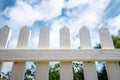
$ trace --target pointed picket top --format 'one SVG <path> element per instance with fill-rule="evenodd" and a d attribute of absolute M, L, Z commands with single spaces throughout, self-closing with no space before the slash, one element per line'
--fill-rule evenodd
<path fill-rule="evenodd" d="M 21 34 L 30 34 L 30 29 L 29 26 L 28 28 L 26 24 L 25 26 L 21 28 L 20 33 Z"/>
<path fill-rule="evenodd" d="M 83 26 L 79 31 L 80 37 L 81 49 L 92 49 L 91 39 L 89 29 L 85 26 Z"/>
<path fill-rule="evenodd" d="M 0 31 L 2 31 L 7 30 L 7 31 L 11 29 L 6 25 L 0 29 Z"/>
<path fill-rule="evenodd" d="M 70 31 L 68 30 L 70 29 L 66 26 L 65 26 L 59 30 L 61 31 L 60 32 Z"/>
<path fill-rule="evenodd" d="M 104 33 L 105 35 L 105 32 L 109 34 L 110 34 L 109 29 L 105 27 L 101 27 L 99 31 L 99 33 L 102 33 L 100 34 Z"/>
<path fill-rule="evenodd" d="M 27 34 L 27 36 L 30 35 L 30 29 L 29 26 L 28 28 L 26 24 L 24 27 L 22 27 L 19 34 L 21 34 L 22 36 L 26 36 L 23 34 Z M 20 36 L 21 35 L 19 35 L 19 36 Z"/>
<path fill-rule="evenodd" d="M 120 35 L 120 28 L 118 31 L 119 37 Z"/>
<path fill-rule="evenodd" d="M 30 28 L 26 26 L 22 27 L 24 28 L 21 28 L 19 35 L 17 46 L 17 48 L 27 48 L 28 46 L 28 45 L 30 38 Z"/>
<path fill-rule="evenodd" d="M 60 48 L 70 48 L 70 34 L 69 27 L 68 29 L 65 25 L 64 27 L 60 29 Z"/>
<path fill-rule="evenodd" d="M 78 31 L 89 30 L 86 26 L 85 26 L 84 26 Z"/>
<path fill-rule="evenodd" d="M 105 27 L 101 27 L 100 30 L 107 30 L 109 29 Z"/>
<path fill-rule="evenodd" d="M 40 31 L 49 31 L 49 28 L 46 26 L 45 26 L 41 28 Z"/>
<path fill-rule="evenodd" d="M 0 29 L 0 48 L 6 48 L 8 43 L 8 41 L 10 37 L 10 32 L 11 32 L 9 27 L 6 25 L 4 27 Z"/>
<path fill-rule="evenodd" d="M 84 35 L 87 31 L 89 34 L 89 29 L 85 26 L 83 26 L 79 31 L 79 33 L 84 33 Z"/>
<path fill-rule="evenodd" d="M 114 47 L 111 36 L 109 31 L 110 30 L 104 27 L 102 27 L 101 29 L 100 27 L 99 34 L 102 48 L 105 49 L 113 49 Z"/>
<path fill-rule="evenodd" d="M 30 28 L 26 25 L 22 28 L 28 29 Z"/>
<path fill-rule="evenodd" d="M 45 49 L 48 48 L 49 48 L 49 39 L 50 35 L 49 37 L 50 33 L 49 28 L 45 26 L 46 27 L 42 27 L 40 30 L 39 39 L 39 43 L 38 47 L 41 48 Z"/>
<path fill-rule="evenodd" d="M 26 36 L 23 34 L 30 34 L 30 29 L 29 26 L 28 28 L 26 24 L 24 27 L 22 27 L 19 34 L 21 34 L 22 36 Z M 21 35 L 19 35 L 19 36 L 20 36 Z"/>
<path fill-rule="evenodd" d="M 26 24 L 24 27 L 22 27 L 20 31 L 25 31 L 28 30 L 26 31 L 30 30 L 29 26 L 28 28 Z"/>

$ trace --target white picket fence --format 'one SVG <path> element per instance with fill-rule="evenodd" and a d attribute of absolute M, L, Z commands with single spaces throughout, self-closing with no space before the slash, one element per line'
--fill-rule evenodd
<path fill-rule="evenodd" d="M 40 49 L 28 49 L 28 45 L 30 38 L 30 29 L 27 27 L 26 26 L 21 29 L 20 32 L 18 41 L 16 49 L 6 49 L 8 44 L 8 39 L 10 35 L 10 29 L 8 26 L 4 26 L 4 27 L 0 29 L 0 71 L 2 67 L 2 62 L 14 62 L 12 67 L 11 80 L 24 80 L 25 69 L 25 65 L 27 61 L 32 61 L 36 62 L 36 69 L 35 80 L 48 80 L 49 76 L 49 62 L 52 61 L 60 61 L 60 80 L 73 80 L 72 61 L 82 61 L 83 63 L 84 80 L 98 80 L 95 63 L 95 61 L 105 61 L 106 65 L 107 75 L 109 80 L 120 80 L 120 67 L 118 63 L 120 60 L 120 49 L 114 49 L 114 46 L 108 29 L 104 28 L 101 28 L 99 31 L 100 38 L 102 47 L 102 49 L 94 49 L 92 48 L 91 39 L 89 31 L 86 27 L 82 27 L 79 32 L 80 35 L 80 39 L 81 49 L 70 49 L 70 32 L 68 28 L 67 27 L 63 27 L 60 31 L 60 49 L 49 49 L 50 33 L 48 28 L 46 27 L 41 28 L 40 31 L 39 40 L 39 44 L 38 48 Z M 120 31 L 119 34 L 120 36 Z"/>

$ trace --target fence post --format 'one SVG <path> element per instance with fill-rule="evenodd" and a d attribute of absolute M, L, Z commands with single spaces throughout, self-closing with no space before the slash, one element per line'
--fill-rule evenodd
<path fill-rule="evenodd" d="M 83 68 L 84 80 L 98 80 L 97 73 L 96 69 L 95 62 L 83 62 Z M 90 35 L 89 30 L 88 28 L 84 26 L 84 28 L 83 26 L 80 30 L 80 37 L 81 49 L 92 49 L 92 47 Z M 91 72 L 92 72 L 92 73 L 91 74 Z"/>
<path fill-rule="evenodd" d="M 36 69 L 35 80 L 48 80 L 49 68 L 49 62 L 37 62 L 36 65 Z M 50 33 L 48 28 L 46 27 L 44 27 L 40 29 L 39 43 L 39 48 L 42 49 L 48 49 L 49 47 L 49 37 Z"/>
<path fill-rule="evenodd" d="M 4 26 L 4 27 L 0 29 L 0 49 L 6 48 L 7 47 L 10 34 L 10 28 L 8 26 Z M 1 73 L 2 65 L 4 63 L 0 62 L 0 71 Z"/>
<path fill-rule="evenodd" d="M 73 80 L 73 75 L 72 66 L 72 62 L 71 61 L 69 62 L 61 62 L 60 65 L 60 80 Z M 67 27 L 63 27 L 60 31 L 60 48 L 65 49 L 71 48 L 70 47 L 70 32 L 68 28 Z"/>
<path fill-rule="evenodd" d="M 24 80 L 25 68 L 25 62 L 14 62 L 13 64 L 12 71 L 11 75 L 10 80 Z M 27 48 L 28 46 L 30 35 L 30 29 L 26 26 L 24 27 L 20 30 L 19 37 L 17 45 L 17 48 L 20 49 Z M 16 52 L 16 54 L 17 54 L 17 53 Z"/>
<path fill-rule="evenodd" d="M 120 67 L 118 62 L 106 62 L 106 68 L 107 72 L 108 80 L 119 80 L 120 78 Z M 101 43 L 102 49 L 114 49 L 114 44 L 113 46 L 112 38 L 111 38 L 109 30 L 106 28 L 101 28 L 99 32 Z M 108 54 L 109 54 L 109 53 L 108 52 Z"/>

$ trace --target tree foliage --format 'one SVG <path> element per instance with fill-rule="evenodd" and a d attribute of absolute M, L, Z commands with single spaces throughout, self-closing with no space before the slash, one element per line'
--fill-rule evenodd
<path fill-rule="evenodd" d="M 112 36 L 113 43 L 115 48 L 120 48 L 120 38 L 117 36 Z"/>
<path fill-rule="evenodd" d="M 105 63 L 102 62 L 103 67 L 102 67 L 101 71 L 97 72 L 98 75 L 98 79 L 101 80 L 108 80 L 107 73 L 106 72 Z"/>
<path fill-rule="evenodd" d="M 84 80 L 83 73 L 83 66 L 81 62 L 73 62 L 73 76 L 74 80 Z"/>
<path fill-rule="evenodd" d="M 53 66 L 50 66 L 49 71 L 49 80 L 60 80 L 60 65 L 58 63 Z"/>
<path fill-rule="evenodd" d="M 31 66 L 31 68 L 26 69 L 25 76 L 24 80 L 34 80 L 35 78 L 35 67 L 36 63 L 33 63 Z"/>

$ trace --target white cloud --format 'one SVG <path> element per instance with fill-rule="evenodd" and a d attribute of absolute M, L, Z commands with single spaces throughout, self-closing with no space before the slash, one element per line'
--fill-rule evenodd
<path fill-rule="evenodd" d="M 16 5 L 14 7 L 8 8 L 4 11 L 4 14 L 9 17 L 9 20 L 5 23 L 7 24 L 13 29 L 17 29 L 19 27 L 23 27 L 25 25 L 31 25 L 35 22 L 34 21 L 40 18 L 41 20 L 42 17 L 39 13 L 38 11 L 34 10 L 31 6 L 24 2 L 20 0 L 17 0 Z"/>
<path fill-rule="evenodd" d="M 27 2 L 27 3 L 32 5 L 37 4 L 38 4 L 42 1 L 40 0 L 22 0 L 26 2 Z"/>
<path fill-rule="evenodd" d="M 21 0 L 17 0 L 16 4 L 15 5 L 15 6 L 7 8 L 4 12 L 4 13 L 8 18 L 9 16 L 9 20 L 5 23 L 8 24 L 11 28 L 15 29 L 19 27 L 23 27 L 25 25 L 31 26 L 33 25 L 35 21 L 40 20 L 46 20 L 59 16 L 61 14 L 61 10 L 63 6 L 62 0 L 57 1 L 53 0 L 47 1 L 42 1 L 41 3 L 37 4 L 33 7 L 29 4 Z"/>
<path fill-rule="evenodd" d="M 43 15 L 41 16 L 44 16 L 45 21 L 46 19 L 50 19 L 58 16 L 61 15 L 61 12 L 64 5 L 63 4 L 63 0 L 57 0 L 59 1 L 53 0 L 45 0 L 47 1 L 43 0 L 40 4 L 35 6 L 35 9 L 39 11 L 41 11 L 39 12 Z"/>
<path fill-rule="evenodd" d="M 94 7 L 95 8 L 99 9 L 98 8 L 100 9 L 105 7 L 104 6 L 108 4 L 107 2 L 111 0 L 69 0 L 65 2 L 65 7 L 70 8 L 78 7 L 79 6 L 87 4 Z M 107 4 L 102 4 L 105 3 Z M 93 5 L 93 4 L 94 4 L 95 5 Z"/>
<path fill-rule="evenodd" d="M 81 4 L 85 4 L 86 2 L 86 0 L 69 0 L 65 2 L 65 7 L 68 8 L 73 8 L 79 6 Z"/>
<path fill-rule="evenodd" d="M 120 13 L 118 16 L 111 18 L 108 20 L 108 25 L 109 25 L 116 28 L 120 27 Z"/>
<path fill-rule="evenodd" d="M 108 24 L 107 28 L 110 29 L 111 34 L 113 34 L 117 35 L 117 32 L 120 28 L 120 13 L 118 16 L 111 18 L 107 21 L 107 26 Z"/>

